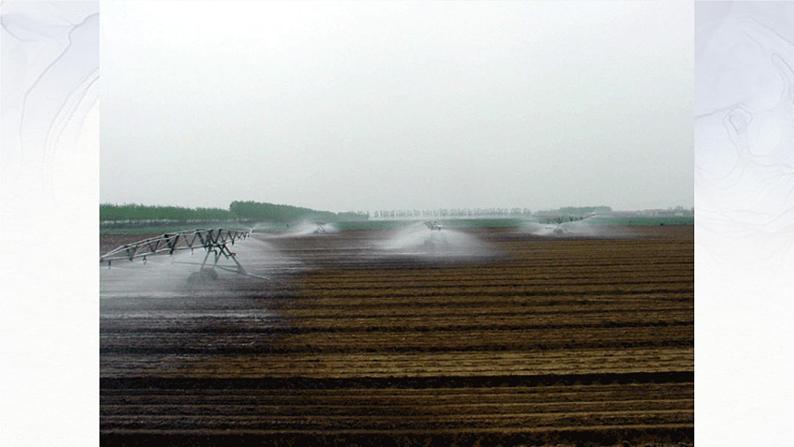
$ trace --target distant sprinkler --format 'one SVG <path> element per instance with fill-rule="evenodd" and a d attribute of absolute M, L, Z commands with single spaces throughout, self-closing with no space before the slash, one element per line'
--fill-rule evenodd
<path fill-rule="evenodd" d="M 552 233 L 556 235 L 561 235 L 567 233 L 570 229 L 568 224 L 585 220 L 589 219 L 596 216 L 596 213 L 592 213 L 582 216 L 559 216 L 550 220 Z"/>
<path fill-rule="evenodd" d="M 323 234 L 327 233 L 327 229 L 325 227 L 326 223 L 324 222 L 316 222 L 314 223 L 318 226 L 317 227 L 313 233 L 316 234 Z"/>
<path fill-rule="evenodd" d="M 432 231 L 440 231 L 443 229 L 443 225 L 439 222 L 436 220 L 432 221 L 426 221 L 424 224 Z"/>
<path fill-rule="evenodd" d="M 436 220 L 432 221 L 426 221 L 425 225 L 431 232 L 430 237 L 425 240 L 424 245 L 426 249 L 435 250 L 449 245 L 449 242 L 447 241 L 445 232 L 442 232 L 443 228 L 442 224 L 439 221 Z"/>

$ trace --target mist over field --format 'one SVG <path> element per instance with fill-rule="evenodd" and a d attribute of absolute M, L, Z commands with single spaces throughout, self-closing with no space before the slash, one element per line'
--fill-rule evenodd
<path fill-rule="evenodd" d="M 692 127 L 692 6 L 690 1 L 587 1 L 459 2 L 396 1 L 384 2 L 106 2 L 102 9 L 103 97 L 100 217 L 100 431 L 103 445 L 633 445 L 692 446 L 694 437 L 694 260 Z"/>
<path fill-rule="evenodd" d="M 140 1 L 104 3 L 102 13 L 102 113 L 101 202 L 136 203 L 225 208 L 231 200 L 257 200 L 333 211 L 419 208 L 527 207 L 537 209 L 604 204 L 620 209 L 691 207 L 693 178 L 691 122 L 692 16 L 681 2 L 250 2 L 198 3 Z"/>

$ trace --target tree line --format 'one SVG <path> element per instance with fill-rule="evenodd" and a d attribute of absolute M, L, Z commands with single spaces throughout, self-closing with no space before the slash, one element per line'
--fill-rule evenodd
<path fill-rule="evenodd" d="M 421 209 L 377 210 L 373 212 L 372 217 L 378 219 L 426 218 L 459 218 L 482 217 L 513 217 L 528 216 L 532 215 L 531 209 L 523 208 L 454 208 L 450 209 L 445 208 L 441 209 Z"/>
<path fill-rule="evenodd" d="M 230 204 L 229 209 L 213 208 L 195 208 L 172 206 L 157 206 L 138 204 L 100 204 L 100 222 L 128 223 L 153 222 L 189 222 L 212 221 L 264 221 L 280 223 L 287 223 L 305 220 L 332 222 L 359 220 L 367 220 L 369 216 L 367 212 L 344 212 L 338 213 L 327 211 L 321 211 L 300 207 L 262 202 L 246 201 L 235 201 Z"/>
<path fill-rule="evenodd" d="M 230 204 L 229 210 L 232 214 L 242 219 L 251 220 L 263 220 L 275 222 L 286 223 L 307 220 L 329 222 L 333 222 L 363 220 L 367 220 L 369 217 L 368 213 L 360 211 L 354 212 L 342 212 L 320 211 L 307 208 L 287 205 L 250 201 L 235 201 Z"/>
<path fill-rule="evenodd" d="M 224 220 L 234 219 L 235 217 L 230 211 L 218 208 L 191 208 L 172 206 L 154 206 L 138 204 L 100 204 L 100 221 L 115 221 L 119 222 L 128 221 L 201 221 Z"/>

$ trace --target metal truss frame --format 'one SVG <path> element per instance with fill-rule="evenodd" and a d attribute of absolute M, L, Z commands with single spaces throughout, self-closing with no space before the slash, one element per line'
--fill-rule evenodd
<path fill-rule="evenodd" d="M 178 251 L 204 249 L 206 253 L 200 268 L 204 269 L 211 260 L 213 268 L 218 267 L 218 262 L 223 258 L 231 261 L 237 266 L 233 271 L 245 275 L 249 275 L 244 268 L 236 258 L 236 254 L 229 249 L 229 245 L 233 245 L 237 241 L 249 237 L 251 232 L 247 231 L 220 229 L 198 229 L 194 230 L 171 233 L 122 245 L 99 257 L 101 262 L 111 268 L 113 261 L 119 261 L 126 260 L 131 262 L 139 258 L 145 263 L 149 256 L 162 255 L 172 255 Z M 223 270 L 230 270 L 224 266 Z"/>

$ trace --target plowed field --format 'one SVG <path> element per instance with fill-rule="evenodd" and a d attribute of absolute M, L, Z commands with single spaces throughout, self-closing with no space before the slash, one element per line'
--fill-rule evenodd
<path fill-rule="evenodd" d="M 104 445 L 518 445 L 690 445 L 693 441 L 694 369 L 693 230 L 691 226 L 632 227 L 629 235 L 613 238 L 536 237 L 505 229 L 466 231 L 489 247 L 487 256 L 448 257 L 384 252 L 373 247 L 388 234 L 382 231 L 351 231 L 333 234 L 260 239 L 240 246 L 239 260 L 271 278 L 267 281 L 225 273 L 207 289 L 187 288 L 182 270 L 165 270 L 152 282 L 157 265 L 103 272 L 101 288 L 101 438 Z M 123 236 L 100 240 L 103 249 L 123 241 Z"/>

